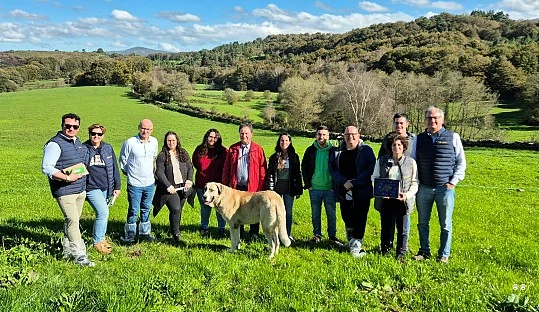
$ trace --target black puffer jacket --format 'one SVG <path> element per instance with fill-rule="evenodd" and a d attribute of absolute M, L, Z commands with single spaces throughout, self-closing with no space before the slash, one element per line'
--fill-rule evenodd
<path fill-rule="evenodd" d="M 299 157 L 297 153 L 289 154 L 289 165 L 290 175 L 289 184 L 290 196 L 300 196 L 303 192 L 302 178 L 301 173 Z M 278 156 L 276 152 L 270 156 L 268 164 L 267 181 L 267 189 L 270 189 L 269 182 L 272 181 L 274 186 L 277 181 L 278 171 Z"/>

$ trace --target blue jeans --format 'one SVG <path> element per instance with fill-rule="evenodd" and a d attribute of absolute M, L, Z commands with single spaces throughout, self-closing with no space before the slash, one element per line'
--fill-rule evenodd
<path fill-rule="evenodd" d="M 293 221 L 293 210 L 294 196 L 292 196 L 288 194 L 279 194 L 283 199 L 285 207 L 286 215 L 286 226 L 287 234 L 290 238 L 291 234 L 291 229 Z"/>
<path fill-rule="evenodd" d="M 204 229 L 208 229 L 209 225 L 209 221 L 211 214 L 212 208 L 209 206 L 204 204 L 204 201 L 202 197 L 204 192 L 204 189 L 198 188 L 196 188 L 196 190 L 199 201 L 201 208 L 201 228 Z M 218 228 L 220 229 L 224 229 L 226 224 L 226 222 L 220 214 L 216 211 L 215 212 L 217 218 Z"/>
<path fill-rule="evenodd" d="M 321 230 L 321 217 L 322 201 L 324 204 L 325 210 L 326 212 L 328 237 L 336 237 L 336 205 L 334 197 L 334 194 L 332 190 L 317 190 L 313 189 L 309 191 L 312 214 L 313 233 L 315 236 L 322 237 Z"/>
<path fill-rule="evenodd" d="M 107 230 L 107 226 L 109 214 L 108 206 L 106 200 L 107 194 L 107 190 L 103 191 L 99 189 L 87 191 L 86 195 L 89 202 L 96 214 L 96 218 L 94 222 L 93 229 L 93 243 L 96 244 L 104 240 L 105 240 L 105 235 Z"/>
<path fill-rule="evenodd" d="M 448 189 L 444 186 L 440 186 L 434 188 L 422 185 L 420 185 L 417 195 L 416 203 L 418 214 L 418 227 L 420 242 L 420 248 L 419 252 L 425 254 L 430 254 L 429 229 L 429 225 L 434 201 L 436 204 L 440 227 L 441 231 L 440 236 L 440 246 L 438 252 L 438 257 L 449 257 L 451 245 L 452 227 L 452 216 L 454 208 L 455 193 L 455 189 Z"/>
<path fill-rule="evenodd" d="M 140 218 L 139 235 L 149 235 L 151 230 L 150 220 L 149 220 L 152 203 L 154 192 L 154 184 L 150 184 L 152 185 L 142 187 L 138 187 L 130 185 L 127 186 L 128 198 L 129 205 L 127 217 L 127 225 L 130 225 L 130 233 L 134 224 L 136 226 L 139 213 L 140 211 Z"/>

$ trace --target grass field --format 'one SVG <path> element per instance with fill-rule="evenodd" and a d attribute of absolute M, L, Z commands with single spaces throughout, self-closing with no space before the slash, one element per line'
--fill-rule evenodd
<path fill-rule="evenodd" d="M 198 233 L 199 209 L 185 206 L 181 228 L 185 246 L 175 247 L 168 242 L 168 217 L 165 210 L 152 220 L 153 231 L 159 242 L 125 246 L 119 244 L 127 209 L 125 184 L 119 199 L 111 209 L 108 233 L 114 249 L 110 256 L 100 256 L 90 248 L 89 257 L 97 263 L 96 268 L 81 268 L 61 259 L 62 214 L 50 194 L 46 180 L 40 170 L 43 144 L 60 129 L 60 116 L 68 111 L 81 115 L 83 140 L 86 126 L 97 121 L 108 126 L 104 141 L 110 142 L 118 153 L 123 141 L 136 133 L 139 120 L 147 117 L 154 121 L 154 136 L 162 143 L 164 133 L 171 129 L 179 133 L 182 145 L 191 153 L 209 127 L 221 130 L 226 146 L 238 141 L 237 126 L 189 117 L 141 103 L 126 96 L 127 89 L 112 87 L 87 87 L 37 90 L 0 94 L 1 119 L 0 180 L 0 311 L 426 311 L 537 311 L 539 307 L 539 211 L 536 206 L 539 181 L 536 152 L 490 149 L 466 149 L 468 167 L 466 179 L 458 185 L 454 219 L 454 235 L 451 262 L 446 266 L 431 260 L 419 263 L 410 259 L 401 264 L 392 257 L 379 255 L 379 214 L 371 209 L 364 243 L 369 253 L 362 259 L 353 259 L 350 254 L 324 242 L 315 246 L 307 244 L 312 232 L 308 194 L 304 194 L 294 205 L 293 235 L 300 242 L 289 248 L 283 248 L 273 261 L 267 259 L 266 245 L 261 242 L 246 244 L 238 253 L 226 253 L 229 241 L 225 239 L 201 238 Z M 254 141 L 262 144 L 269 158 L 277 138 L 277 133 L 255 130 Z M 86 203 L 82 218 L 83 237 L 89 244 L 94 213 Z M 417 215 L 413 212 L 410 245 L 412 253 L 418 250 Z M 439 228 L 434 213 L 431 231 L 432 248 L 438 248 Z M 293 142 L 301 156 L 313 138 L 294 138 Z M 344 224 L 338 221 L 338 236 L 344 240 Z M 212 227 L 217 224 L 212 215 Z"/>

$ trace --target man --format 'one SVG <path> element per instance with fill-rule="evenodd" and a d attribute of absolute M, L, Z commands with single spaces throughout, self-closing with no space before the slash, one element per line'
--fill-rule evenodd
<path fill-rule="evenodd" d="M 149 219 L 155 185 L 154 170 L 155 160 L 158 153 L 158 143 L 156 138 L 151 136 L 153 129 L 153 123 L 148 119 L 143 119 L 138 126 L 139 134 L 128 139 L 123 143 L 120 154 L 120 168 L 123 173 L 127 175 L 127 189 L 129 206 L 127 216 L 127 221 L 124 228 L 125 236 L 121 240 L 127 243 L 134 243 L 137 229 L 137 220 L 140 210 L 139 236 L 139 240 L 143 240 L 154 241 L 155 239 L 151 234 L 151 224 Z"/>
<path fill-rule="evenodd" d="M 52 195 L 56 200 L 64 216 L 64 231 L 63 250 L 64 258 L 72 259 L 78 265 L 92 267 L 96 264 L 90 261 L 87 257 L 85 244 L 81 236 L 79 225 L 79 221 L 86 195 L 86 180 L 85 169 L 80 172 L 73 172 L 76 170 L 65 170 L 68 168 L 78 165 L 83 164 L 86 151 L 81 142 L 76 136 L 80 127 L 80 117 L 72 113 L 62 115 L 62 131 L 60 131 L 45 144 L 42 162 L 42 172 L 49 177 L 49 183 Z"/>
<path fill-rule="evenodd" d="M 265 188 L 265 184 L 267 167 L 265 154 L 261 146 L 252 141 L 253 128 L 251 124 L 247 123 L 239 125 L 240 141 L 230 146 L 227 153 L 222 175 L 222 183 L 232 188 L 243 191 L 252 192 L 263 191 Z M 252 241 L 258 239 L 259 223 L 250 225 L 249 235 Z M 243 233 L 243 225 L 241 228 Z"/>
<path fill-rule="evenodd" d="M 437 260 L 443 263 L 448 263 L 450 254 L 452 231 L 452 218 L 455 196 L 455 187 L 458 182 L 464 179 L 466 166 L 466 162 L 460 135 L 444 128 L 444 111 L 435 107 L 428 107 L 425 117 L 426 131 L 418 135 L 410 156 L 416 160 L 418 169 L 419 187 L 416 202 L 418 213 L 418 227 L 420 239 L 420 248 L 418 253 L 414 258 L 419 261 L 430 257 L 429 226 L 433 203 L 436 202 L 439 221 L 441 230 Z"/>
<path fill-rule="evenodd" d="M 311 209 L 312 214 L 313 236 L 309 242 L 316 243 L 320 242 L 322 238 L 321 223 L 321 219 L 322 201 L 326 210 L 328 236 L 330 241 L 339 245 L 343 245 L 336 237 L 336 205 L 333 192 L 333 182 L 328 167 L 330 150 L 334 147 L 329 140 L 329 129 L 322 125 L 317 128 L 315 140 L 312 145 L 307 148 L 304 154 L 301 164 L 301 169 L 304 182 L 304 189 L 309 190 Z"/>
<path fill-rule="evenodd" d="M 362 257 L 366 253 L 362 247 L 362 241 L 364 237 L 368 213 L 373 192 L 373 188 L 371 178 L 376 163 L 376 159 L 373 150 L 360 139 L 360 134 L 358 130 L 355 126 L 349 126 L 345 128 L 344 135 L 345 144 L 338 148 L 331 151 L 329 159 L 329 170 L 334 183 L 334 193 L 336 200 L 340 201 L 341 214 L 346 227 L 347 237 L 349 241 L 348 246 L 353 257 Z"/>
<path fill-rule="evenodd" d="M 407 139 L 408 146 L 404 153 L 405 156 L 410 156 L 411 151 L 415 141 L 416 135 L 412 133 L 408 132 L 409 121 L 407 115 L 404 113 L 396 113 L 393 117 L 393 131 L 389 133 L 383 138 L 382 143 L 380 149 L 378 153 L 378 159 L 383 156 L 388 154 L 388 146 L 391 151 L 391 146 L 389 146 L 388 141 L 390 136 L 395 133 L 402 137 Z M 393 247 L 395 233 L 394 232 L 396 220 L 395 221 L 394 217 L 388 225 L 391 230 L 387 233 L 390 238 L 389 245 L 382 248 L 383 249 L 392 249 Z M 409 233 L 410 219 L 410 215 L 407 215 L 408 220 L 407 233 Z M 404 242 L 405 246 L 408 246 L 408 241 Z M 409 235 L 405 236 L 408 240 Z"/>
<path fill-rule="evenodd" d="M 405 156 L 410 156 L 410 155 L 416 135 L 412 133 L 408 132 L 409 121 L 407 115 L 403 113 L 396 113 L 393 117 L 393 127 L 394 131 L 390 132 L 383 138 L 381 146 L 377 158 L 388 154 L 388 142 L 389 136 L 395 133 L 402 137 L 407 138 L 408 144 L 408 149 L 404 153 Z"/>

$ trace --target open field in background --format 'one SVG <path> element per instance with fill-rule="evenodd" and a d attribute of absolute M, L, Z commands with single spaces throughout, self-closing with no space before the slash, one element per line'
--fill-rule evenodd
<path fill-rule="evenodd" d="M 495 123 L 502 131 L 506 141 L 511 142 L 517 141 L 522 142 L 539 142 L 539 127 L 523 125 L 522 121 L 526 116 L 526 111 L 516 103 L 500 103 L 492 112 L 495 119 Z"/>
<path fill-rule="evenodd" d="M 97 121 L 108 127 L 105 139 L 119 152 L 122 142 L 136 133 L 139 120 L 147 117 L 154 121 L 154 136 L 162 143 L 164 133 L 171 129 L 179 133 L 182 145 L 191 153 L 209 127 L 221 130 L 226 146 L 238 141 L 237 126 L 194 118 L 143 104 L 125 95 L 128 89 L 112 87 L 87 87 L 38 90 L 0 94 L 1 119 L 0 180 L 0 234 L 3 244 L 0 248 L 0 311 L 127 311 L 206 311 L 210 310 L 235 311 L 418 311 L 422 310 L 435 311 L 531 311 L 539 308 L 539 214 L 536 197 L 539 187 L 536 152 L 495 149 L 466 149 L 468 164 L 467 177 L 457 188 L 452 256 L 449 265 L 441 265 L 433 260 L 420 263 L 409 260 L 402 264 L 390 256 L 384 257 L 377 252 L 379 243 L 379 215 L 373 208 L 370 212 L 364 244 L 369 253 L 359 260 L 325 242 L 313 247 L 305 242 L 312 236 L 308 193 L 295 202 L 293 235 L 300 243 L 290 248 L 283 248 L 274 261 L 267 260 L 266 244 L 261 242 L 244 244 L 238 253 L 227 254 L 228 239 L 201 238 L 198 233 L 199 209 L 185 205 L 181 229 L 186 246 L 174 247 L 168 241 L 168 217 L 166 209 L 152 220 L 153 231 L 159 239 L 159 243 L 144 243 L 128 247 L 119 245 L 127 208 L 127 200 L 124 183 L 120 198 L 111 209 L 108 235 L 113 245 L 113 253 L 107 257 L 100 256 L 90 248 L 89 257 L 98 264 L 94 269 L 78 267 L 61 259 L 60 240 L 62 236 L 63 218 L 49 191 L 47 182 L 40 170 L 43 144 L 60 129 L 61 114 L 74 111 L 82 117 L 81 138 L 85 139 L 85 127 Z M 254 140 L 264 147 L 267 158 L 272 153 L 277 137 L 277 133 L 255 130 Z M 86 241 L 90 242 L 94 212 L 86 203 L 81 223 Z M 413 212 L 410 245 L 412 253 L 418 250 L 417 215 Z M 313 139 L 293 137 L 293 142 L 301 156 Z M 434 249 L 438 246 L 438 225 L 433 212 L 431 241 Z M 344 240 L 344 224 L 338 221 L 338 236 Z M 513 294 L 520 296 L 520 303 L 511 303 L 507 297 Z M 368 143 L 377 151 L 380 145 Z M 212 215 L 212 227 L 217 224 Z"/>
<path fill-rule="evenodd" d="M 202 108 L 208 111 L 214 110 L 221 113 L 225 113 L 239 117 L 247 117 L 254 122 L 262 122 L 264 121 L 260 113 L 266 105 L 268 101 L 275 101 L 277 97 L 277 93 L 272 93 L 272 97 L 270 100 L 266 100 L 263 96 L 263 92 L 254 92 L 254 96 L 251 101 L 245 101 L 245 95 L 246 91 L 235 91 L 238 97 L 238 101 L 232 105 L 229 105 L 223 98 L 223 90 L 209 90 L 207 85 L 196 84 L 195 89 L 195 93 L 189 99 L 189 104 L 193 106 Z"/>

